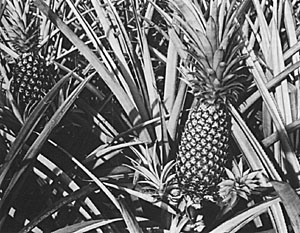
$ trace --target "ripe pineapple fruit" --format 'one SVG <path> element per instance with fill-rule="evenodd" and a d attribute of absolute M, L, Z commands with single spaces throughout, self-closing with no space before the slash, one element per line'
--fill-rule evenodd
<path fill-rule="evenodd" d="M 46 61 L 38 54 L 40 41 L 39 34 L 39 20 L 34 11 L 35 9 L 30 0 L 26 1 L 8 1 L 6 5 L 6 9 L 2 23 L 10 44 L 13 51 L 19 55 L 15 60 L 15 61 L 11 68 L 11 77 L 10 90 L 21 112 L 24 113 L 25 109 L 28 113 L 31 107 L 41 99 L 51 88 L 54 84 L 54 72 L 53 65 L 47 65 Z"/>
<path fill-rule="evenodd" d="M 192 110 L 186 123 L 182 134 L 177 159 L 178 161 L 177 172 L 179 183 L 185 192 L 194 199 L 212 194 L 216 191 L 217 184 L 221 181 L 221 175 L 222 175 L 228 152 L 228 144 L 230 133 L 230 118 L 224 102 L 217 103 L 211 102 L 206 102 L 206 100 L 200 100 Z"/>
<path fill-rule="evenodd" d="M 228 153 L 231 122 L 231 118 L 228 109 L 229 103 L 236 100 L 240 91 L 244 88 L 239 78 L 242 76 L 240 70 L 243 66 L 243 60 L 245 57 L 241 55 L 240 46 L 244 43 L 239 33 L 239 27 L 238 22 L 231 17 L 237 11 L 227 11 L 226 7 L 222 6 L 218 6 L 217 1 L 210 1 L 210 14 L 206 22 L 206 29 L 202 32 L 198 31 L 194 25 L 195 21 L 185 21 L 185 32 L 195 32 L 185 38 L 198 38 L 188 42 L 188 53 L 189 61 L 188 66 L 193 68 L 191 74 L 193 78 L 188 82 L 197 101 L 191 110 L 182 133 L 177 156 L 177 165 L 176 170 L 178 182 L 184 194 L 192 199 L 193 203 L 201 203 L 204 197 L 213 200 L 218 199 L 218 183 L 221 182 L 224 171 L 225 164 L 228 158 Z M 197 40 L 202 43 L 196 43 Z"/>

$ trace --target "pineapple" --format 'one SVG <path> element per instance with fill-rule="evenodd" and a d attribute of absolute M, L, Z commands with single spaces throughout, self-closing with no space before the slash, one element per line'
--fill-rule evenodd
<path fill-rule="evenodd" d="M 185 21 L 185 33 L 192 32 L 196 34 L 190 34 L 185 38 L 193 38 L 198 33 L 198 39 L 202 42 L 197 44 L 196 40 L 189 40 L 187 49 L 189 61 L 188 68 L 192 69 L 191 75 L 192 79 L 187 81 L 191 88 L 195 98 L 194 105 L 189 114 L 182 133 L 178 148 L 176 172 L 179 185 L 184 194 L 191 199 L 195 203 L 200 203 L 205 198 L 212 200 L 219 199 L 218 192 L 218 184 L 222 181 L 225 165 L 228 159 L 231 118 L 228 109 L 229 104 L 234 102 L 237 98 L 239 93 L 244 87 L 241 81 L 241 69 L 244 68 L 243 64 L 244 57 L 240 50 L 243 41 L 240 35 L 239 25 L 237 20 L 231 20 L 237 11 L 227 11 L 226 7 L 217 4 L 218 1 L 210 1 L 210 13 L 206 22 L 206 28 L 203 32 L 199 32 L 192 23 L 196 21 Z"/>
<path fill-rule="evenodd" d="M 54 70 L 52 65 L 47 65 L 46 61 L 39 55 L 39 26 L 40 26 L 38 18 L 35 14 L 34 7 L 29 0 L 25 1 L 21 1 L 7 2 L 5 14 L 2 22 L 10 44 L 13 51 L 19 55 L 15 60 L 11 68 L 11 77 L 10 90 L 21 112 L 29 111 L 31 106 L 41 100 L 54 84 Z"/>
<path fill-rule="evenodd" d="M 177 169 L 178 181 L 184 191 L 194 199 L 215 193 L 217 185 L 221 180 L 221 175 L 222 175 L 228 152 L 228 144 L 230 133 L 230 118 L 224 102 L 216 103 L 210 103 L 203 99 L 199 99 L 199 101 L 192 110 L 186 123 L 182 134 L 177 158 L 178 164 Z"/>

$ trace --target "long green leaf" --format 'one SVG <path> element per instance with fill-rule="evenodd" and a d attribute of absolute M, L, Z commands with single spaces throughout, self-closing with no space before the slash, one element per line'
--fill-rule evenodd
<path fill-rule="evenodd" d="M 118 199 L 119 202 L 121 207 L 121 213 L 125 222 L 130 233 L 143 233 L 143 232 L 138 223 L 135 216 L 129 208 L 124 199 L 125 199 L 124 197 L 120 196 Z"/>
<path fill-rule="evenodd" d="M 103 183 L 108 186 L 115 189 L 124 191 L 131 195 L 135 196 L 158 207 L 163 209 L 174 215 L 176 215 L 176 211 L 167 204 L 161 201 L 160 201 L 156 198 L 155 198 L 148 194 L 142 193 L 138 191 L 130 189 L 125 187 L 121 187 L 117 185 L 109 183 Z"/>
<path fill-rule="evenodd" d="M 300 199 L 296 192 L 294 191 L 288 183 L 281 182 L 275 181 L 271 181 L 271 183 L 278 194 L 286 210 L 291 221 L 292 229 L 293 227 L 294 232 L 300 232 Z"/>
<path fill-rule="evenodd" d="M 6 161 L 2 166 L 0 169 L 0 184 L 2 184 L 5 177 L 15 160 L 18 155 L 18 154 L 28 139 L 41 118 L 59 91 L 66 82 L 72 75 L 72 73 L 69 73 L 69 74 L 65 76 L 57 83 L 55 85 L 38 104 L 32 112 L 23 126 L 18 134 L 18 135 L 12 145 L 6 157 Z"/>
<path fill-rule="evenodd" d="M 130 69 L 126 61 L 124 54 L 129 54 L 130 59 L 133 65 L 134 63 L 134 57 L 132 45 L 127 31 L 125 30 L 124 26 L 116 13 L 116 11 L 108 0 L 108 5 L 110 6 L 110 10 L 107 10 L 107 6 L 101 4 L 97 1 L 93 0 L 92 2 L 95 8 L 98 17 L 105 32 L 110 45 L 115 53 L 119 65 L 122 72 L 118 72 L 118 76 L 127 93 L 129 94 L 133 102 L 136 106 L 138 108 L 139 112 L 144 120 L 150 119 L 144 103 L 140 91 L 134 81 L 134 77 L 140 77 L 138 69 L 134 66 Z M 118 31 L 113 28 L 118 27 Z M 115 35 L 118 34 L 118 37 Z"/>
<path fill-rule="evenodd" d="M 223 232 L 234 233 L 241 229 L 241 228 L 261 214 L 267 211 L 271 206 L 276 204 L 279 203 L 280 199 L 278 198 L 274 198 L 265 201 L 257 205 L 251 207 L 239 214 L 231 218 L 217 227 L 211 231 L 209 232 L 212 233 L 218 233 Z"/>
<path fill-rule="evenodd" d="M 281 72 L 265 84 L 266 88 L 269 90 L 272 88 L 276 87 L 280 82 L 288 78 L 289 74 L 293 73 L 297 68 L 298 70 L 300 66 L 300 62 L 299 61 L 287 67 Z M 261 96 L 260 92 L 259 91 L 255 91 L 250 97 L 249 96 L 245 102 L 245 104 L 240 107 L 241 111 L 244 112 L 252 106 Z"/>
<path fill-rule="evenodd" d="M 169 43 L 167 55 L 166 68 L 165 84 L 164 89 L 164 103 L 169 114 L 173 108 L 176 95 L 176 87 L 178 71 L 177 72 L 178 56 L 178 52 L 176 51 L 176 47 L 173 41 L 171 40 L 170 39 Z M 176 23 L 175 18 L 173 22 L 174 24 Z"/>
<path fill-rule="evenodd" d="M 187 23 L 196 31 L 200 32 L 204 32 L 205 31 L 205 27 L 204 18 L 203 18 L 200 16 L 199 15 L 201 11 L 199 12 L 200 11 L 197 12 L 195 7 L 193 3 L 187 0 L 171 0 L 171 2 L 174 2 L 176 6 L 180 9 L 180 13 L 185 17 Z"/>
<path fill-rule="evenodd" d="M 84 222 L 77 223 L 60 229 L 53 232 L 54 233 L 82 233 L 91 231 L 103 226 L 108 225 L 115 222 L 122 221 L 122 219 L 120 218 L 116 218 L 114 219 L 107 219 L 109 220 L 104 219 L 96 220 L 92 220 Z"/>
<path fill-rule="evenodd" d="M 159 104 L 157 88 L 154 75 L 154 71 L 152 65 L 149 48 L 145 33 L 142 33 L 142 41 L 141 41 L 143 50 L 142 52 L 143 56 L 143 60 L 144 64 L 143 65 L 147 90 L 148 97 L 149 101 L 149 110 L 151 113 L 152 118 L 160 116 L 159 115 L 159 108 L 158 104 Z M 158 129 L 156 126 L 156 130 Z"/>
<path fill-rule="evenodd" d="M 1 209 L 12 190 L 21 177 L 24 178 L 23 174 L 24 174 L 26 170 L 30 167 L 37 155 L 39 151 L 55 127 L 60 121 L 65 114 L 72 105 L 89 80 L 93 77 L 90 76 L 82 82 L 71 94 L 58 109 L 51 118 L 49 122 L 47 123 L 42 131 L 38 137 L 30 147 L 26 153 L 24 157 L 23 161 L 30 161 L 30 163 L 26 163 L 23 167 L 14 174 L 0 202 L 0 209 Z"/>
<path fill-rule="evenodd" d="M 172 140 L 175 140 L 176 135 L 178 132 L 178 128 L 180 116 L 183 109 L 184 104 L 187 92 L 187 85 L 184 81 L 180 80 L 180 81 L 177 94 L 172 110 L 170 114 L 170 118 L 167 124 L 169 134 Z"/>
<path fill-rule="evenodd" d="M 271 115 L 275 125 L 279 133 L 282 144 L 281 143 L 282 147 L 287 159 L 287 164 L 285 165 L 289 167 L 288 169 L 289 177 L 295 186 L 299 186 L 300 166 L 295 154 L 291 146 L 291 142 L 290 141 L 283 122 L 275 102 L 271 95 L 268 91 L 263 80 L 264 73 L 260 65 L 259 65 L 255 55 L 252 50 L 249 55 L 250 55 L 247 61 L 248 65 L 253 68 L 250 70 L 253 74 L 258 88 L 268 109 L 268 110 Z"/>
<path fill-rule="evenodd" d="M 87 156 L 84 161 L 84 163 L 88 163 L 97 159 L 98 158 L 102 157 L 104 155 L 112 152 L 118 150 L 128 147 L 142 144 L 142 142 L 140 141 L 135 141 L 133 142 L 123 143 L 114 145 L 106 144 L 102 145 L 98 147 L 88 155 Z M 100 165 L 101 164 L 96 164 L 95 163 L 94 168 Z"/>
<path fill-rule="evenodd" d="M 259 170 L 264 171 L 265 175 L 269 175 L 272 179 L 277 180 L 282 180 L 282 179 L 275 168 L 273 164 L 264 150 L 256 138 L 246 124 L 235 108 L 231 107 L 231 112 L 233 116 L 232 123 L 232 133 L 236 140 L 237 144 L 240 148 L 249 163 L 250 167 L 254 170 Z"/>
<path fill-rule="evenodd" d="M 266 56 L 266 60 L 270 61 L 271 60 L 270 55 L 270 43 L 271 37 L 266 19 L 263 12 L 263 9 L 260 4 L 258 0 L 252 0 L 253 3 L 255 7 L 257 13 L 257 17 L 259 24 L 260 30 L 262 35 L 261 36 L 261 43 L 259 44 L 262 50 L 264 55 Z"/>
<path fill-rule="evenodd" d="M 97 187 L 88 185 L 88 186 L 83 187 L 67 196 L 62 198 L 58 201 L 53 204 L 49 207 L 44 209 L 43 212 L 29 222 L 23 229 L 18 232 L 21 233 L 26 233 L 30 232 L 41 222 L 47 218 L 52 214 L 53 214 L 57 211 L 63 206 L 67 204 L 77 200 L 88 195 L 92 192 L 96 190 L 96 188 Z"/>
<path fill-rule="evenodd" d="M 279 133 L 277 131 L 262 140 L 262 144 L 266 147 L 268 147 L 270 146 L 280 139 L 279 137 Z M 294 132 L 296 130 L 300 128 L 300 120 L 295 120 L 290 124 L 286 126 L 286 129 L 288 133 Z"/>
<path fill-rule="evenodd" d="M 45 166 L 48 170 L 52 172 L 56 177 L 64 186 L 69 188 L 72 192 L 76 192 L 82 188 L 77 184 L 77 182 L 72 179 L 67 173 L 63 171 L 60 167 L 50 160 L 42 155 L 39 155 L 37 158 L 38 161 Z M 100 214 L 100 212 L 95 205 L 91 200 L 89 197 L 88 197 L 83 200 L 83 201 L 93 214 L 98 215 Z M 87 219 L 91 218 L 91 215 L 85 211 L 80 211 L 83 216 Z M 69 157 L 73 157 L 68 152 L 58 146 L 58 147 L 63 153 Z M 36 173 L 41 174 L 37 168 L 32 169 Z M 50 143 L 54 146 L 55 146 L 55 142 L 54 144 L 50 139 L 49 142 Z"/>
<path fill-rule="evenodd" d="M 141 122 L 142 119 L 139 113 L 129 97 L 119 84 L 115 79 L 112 73 L 108 71 L 101 61 L 97 57 L 84 43 L 84 42 L 80 40 L 64 22 L 41 0 L 35 0 L 34 2 L 37 6 L 51 21 L 55 25 L 56 25 L 77 48 L 93 66 L 115 95 L 119 102 L 121 104 L 131 120 L 134 126 L 135 125 Z M 145 129 L 142 129 L 141 136 L 142 140 L 146 141 L 150 141 L 149 135 Z"/>

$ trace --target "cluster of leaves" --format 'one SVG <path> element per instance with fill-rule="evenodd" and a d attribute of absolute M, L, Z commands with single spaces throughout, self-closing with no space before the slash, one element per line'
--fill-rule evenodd
<path fill-rule="evenodd" d="M 299 187 L 299 165 L 297 154 L 299 147 L 299 47 L 299 22 L 295 19 L 297 12 L 296 4 L 286 1 L 208 1 L 178 0 L 163 1 L 129 0 L 112 1 L 108 0 L 74 1 L 38 0 L 30 1 L 6 0 L 1 3 L 1 39 L 0 145 L 0 231 L 7 232 L 177 232 L 235 232 L 250 225 L 253 232 L 262 229 L 273 229 L 277 232 L 288 232 L 291 226 L 295 232 L 300 232 L 298 207 L 300 201 L 294 189 Z M 210 22 L 209 14 L 214 14 L 214 6 L 220 8 L 219 25 L 227 20 L 226 13 L 235 12 L 231 19 L 242 32 L 245 42 L 238 46 L 241 50 L 247 66 L 242 65 L 254 83 L 242 97 L 243 104 L 229 107 L 232 117 L 232 147 L 244 158 L 225 169 L 228 177 L 219 184 L 221 200 L 215 221 L 211 223 L 211 213 L 206 212 L 211 206 L 201 206 L 198 210 L 182 195 L 176 183 L 174 172 L 174 161 L 181 129 L 193 100 L 186 81 L 191 79 L 192 72 L 189 68 L 187 48 L 202 42 L 201 34 Z M 50 92 L 24 117 L 10 94 L 10 68 L 18 54 L 9 42 L 3 22 L 7 4 L 22 15 L 27 3 L 31 5 L 29 14 L 38 16 L 40 27 L 40 54 L 56 66 L 57 82 Z M 49 121 L 42 121 L 48 109 L 52 109 Z M 272 186 L 261 183 L 260 176 L 271 181 Z M 223 29 L 218 28 L 220 35 L 215 35 L 222 38 Z M 230 64 L 222 64 L 230 67 L 239 68 Z"/>

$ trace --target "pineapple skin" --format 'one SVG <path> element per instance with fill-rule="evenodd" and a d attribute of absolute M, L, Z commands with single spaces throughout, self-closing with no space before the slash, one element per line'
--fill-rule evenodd
<path fill-rule="evenodd" d="M 224 103 L 215 103 L 201 102 L 192 109 L 185 124 L 181 138 L 177 158 L 176 172 L 179 185 L 184 194 L 190 197 L 194 203 L 200 203 L 203 198 L 207 198 L 215 200 L 218 198 L 218 185 L 221 181 L 228 155 L 230 128 L 230 116 Z"/>
<path fill-rule="evenodd" d="M 30 52 L 28 53 L 23 53 L 16 61 L 12 69 L 12 80 L 10 86 L 12 95 L 17 102 L 20 108 L 24 111 L 27 106 L 34 104 L 43 98 L 54 85 L 54 71 L 53 66 L 47 65 L 45 61 L 38 56 L 40 55 Z"/>

